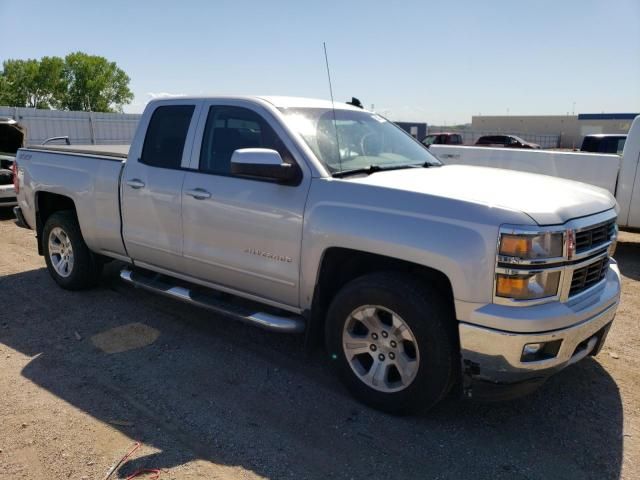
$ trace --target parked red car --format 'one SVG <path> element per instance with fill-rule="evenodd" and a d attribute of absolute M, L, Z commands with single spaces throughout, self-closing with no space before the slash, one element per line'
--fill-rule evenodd
<path fill-rule="evenodd" d="M 458 133 L 441 132 L 427 135 L 422 141 L 423 144 L 428 147 L 433 144 L 463 145 L 462 135 Z"/>

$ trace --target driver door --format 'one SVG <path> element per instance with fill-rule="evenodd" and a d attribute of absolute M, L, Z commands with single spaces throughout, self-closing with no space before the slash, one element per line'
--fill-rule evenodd
<path fill-rule="evenodd" d="M 182 191 L 183 254 L 186 268 L 190 275 L 204 281 L 242 293 L 249 294 L 287 306 L 298 307 L 300 255 L 304 206 L 310 183 L 310 176 L 303 162 L 296 162 L 283 139 L 287 139 L 276 120 L 253 104 L 220 103 L 204 105 L 191 161 L 191 169 L 186 173 Z M 235 176 L 231 173 L 230 162 L 233 151 L 243 148 L 270 148 L 278 151 L 285 162 L 298 163 L 303 173 L 298 185 L 285 185 L 272 181 Z"/>

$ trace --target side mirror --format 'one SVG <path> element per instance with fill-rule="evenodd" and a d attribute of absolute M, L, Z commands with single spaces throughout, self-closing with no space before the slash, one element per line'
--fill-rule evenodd
<path fill-rule="evenodd" d="M 234 151 L 231 158 L 231 173 L 235 175 L 265 179 L 269 179 L 277 181 L 281 183 L 290 183 L 294 182 L 298 179 L 299 173 L 297 166 L 289 164 L 283 162 L 282 158 L 276 150 L 260 148 L 243 148 Z"/>

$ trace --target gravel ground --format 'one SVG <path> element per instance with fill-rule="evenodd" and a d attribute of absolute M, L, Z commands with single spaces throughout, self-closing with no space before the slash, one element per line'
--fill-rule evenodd
<path fill-rule="evenodd" d="M 16 227 L 7 213 L 0 213 L 0 293 L 0 479 L 100 479 L 139 440 L 143 446 L 111 476 L 122 479 L 141 467 L 163 469 L 160 479 L 221 478 L 328 479 L 409 479 L 444 478 L 531 479 L 640 478 L 640 330 L 640 234 L 623 233 L 617 256 L 624 276 L 623 301 L 603 352 L 561 372 L 533 395 L 513 402 L 489 404 L 451 399 L 423 416 L 398 418 L 373 411 L 353 401 L 329 371 L 322 352 L 306 353 L 300 337 L 270 334 L 125 285 L 117 279 L 117 264 L 109 268 L 100 287 L 87 292 L 67 292 L 57 287 L 46 272 L 43 259 L 37 255 L 33 233 Z"/>

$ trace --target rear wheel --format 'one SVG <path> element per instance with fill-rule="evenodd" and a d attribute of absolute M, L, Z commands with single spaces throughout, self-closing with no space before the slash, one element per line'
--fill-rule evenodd
<path fill-rule="evenodd" d="M 396 413 L 407 413 L 430 408 L 447 394 L 455 378 L 458 359 L 452 317 L 446 301 L 438 292 L 406 275 L 395 273 L 381 273 L 364 276 L 349 283 L 336 296 L 329 309 L 326 327 L 327 345 L 340 377 L 353 395 L 365 404 L 384 411 Z"/>
<path fill-rule="evenodd" d="M 92 287 L 98 282 L 103 265 L 89 249 L 83 239 L 75 214 L 70 211 L 61 211 L 53 214 L 48 218 L 44 226 L 42 239 L 45 259 L 49 273 L 52 277 L 61 287 L 71 290 L 78 290 Z"/>

